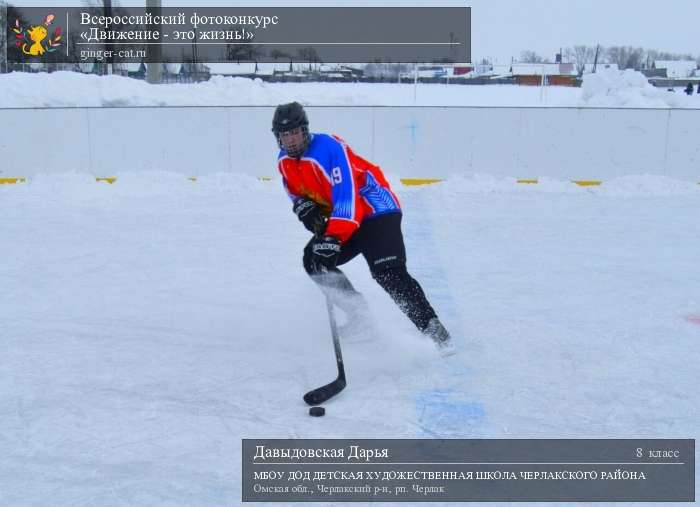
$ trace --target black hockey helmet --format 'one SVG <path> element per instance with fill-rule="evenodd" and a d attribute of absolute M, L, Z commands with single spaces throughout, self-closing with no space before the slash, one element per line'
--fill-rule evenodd
<path fill-rule="evenodd" d="M 306 150 L 310 141 L 310 137 L 308 128 L 309 122 L 303 107 L 299 102 L 292 102 L 291 103 L 278 105 L 275 111 L 272 122 L 272 130 L 280 148 L 286 150 L 289 155 L 293 157 L 300 157 Z M 298 142 L 291 143 L 282 141 L 282 134 L 297 130 L 303 135 Z"/>

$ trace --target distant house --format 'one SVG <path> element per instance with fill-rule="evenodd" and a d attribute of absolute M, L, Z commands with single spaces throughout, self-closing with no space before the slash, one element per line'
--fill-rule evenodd
<path fill-rule="evenodd" d="M 409 80 L 417 78 L 419 79 L 430 79 L 447 77 L 448 73 L 447 67 L 442 65 L 420 65 L 415 68 L 407 72 L 400 73 L 400 80 Z"/>
<path fill-rule="evenodd" d="M 120 63 L 114 64 L 113 69 L 114 73 L 119 74 L 133 78 L 144 79 L 146 74 L 146 64 L 142 62 L 137 63 Z"/>
<path fill-rule="evenodd" d="M 666 69 L 647 68 L 640 71 L 648 78 L 666 79 L 667 77 L 666 73 Z"/>
<path fill-rule="evenodd" d="M 156 65 L 161 67 L 162 74 L 161 79 L 165 82 L 177 82 L 186 81 L 189 77 L 193 64 L 185 63 L 163 63 L 149 64 L 142 62 L 136 62 L 126 63 L 122 62 L 113 64 L 113 73 L 120 75 L 138 79 L 145 79 L 149 65 Z"/>
<path fill-rule="evenodd" d="M 364 77 L 364 67 L 356 64 L 344 64 L 340 63 L 342 64 L 338 64 L 341 69 L 349 71 L 354 79 L 358 79 Z"/>
<path fill-rule="evenodd" d="M 659 70 L 666 70 L 665 77 L 672 79 L 682 79 L 692 77 L 695 72 L 698 68 L 697 62 L 690 60 L 680 60 L 676 61 L 660 60 L 656 60 L 653 64 L 653 68 Z"/>
<path fill-rule="evenodd" d="M 496 77 L 504 77 L 508 76 L 508 77 L 512 76 L 512 70 L 510 65 L 491 65 L 491 70 L 485 70 L 484 75 L 490 75 Z"/>
<path fill-rule="evenodd" d="M 452 68 L 452 76 L 461 76 L 466 75 L 476 70 L 473 64 L 468 63 L 466 64 L 454 64 Z"/>
<path fill-rule="evenodd" d="M 145 78 L 146 70 L 146 66 L 143 62 L 137 63 L 129 63 L 120 62 L 112 64 L 111 70 L 112 74 L 141 79 Z M 81 62 L 74 65 L 74 70 L 86 74 L 92 74 L 103 75 L 111 72 L 106 61 L 99 62 L 95 61 L 93 62 Z"/>
<path fill-rule="evenodd" d="M 225 63 L 204 63 L 209 70 L 210 76 L 250 77 L 256 74 L 256 62 L 242 62 L 238 63 L 234 62 L 227 62 Z"/>
<path fill-rule="evenodd" d="M 321 79 L 325 81 L 336 82 L 350 82 L 355 80 L 355 74 L 354 69 L 337 65 L 332 65 L 322 64 L 318 70 Z"/>
<path fill-rule="evenodd" d="M 280 74 L 293 71 L 293 66 L 292 62 L 289 61 L 285 62 L 261 63 L 257 63 L 257 70 L 256 75 L 262 77 L 273 76 L 277 74 Z"/>
<path fill-rule="evenodd" d="M 531 86 L 549 85 L 562 86 L 574 86 L 577 74 L 573 63 L 544 63 L 540 64 L 520 63 L 516 63 L 511 66 L 511 75 L 515 78 L 515 82 L 520 85 Z"/>
<path fill-rule="evenodd" d="M 343 69 L 338 66 L 331 67 L 327 65 L 316 63 L 282 61 L 269 63 L 251 62 L 240 62 L 208 63 L 204 64 L 208 69 L 211 76 L 218 76 L 258 78 L 268 81 L 289 81 L 298 82 L 308 80 L 312 77 L 320 78 L 329 81 L 352 80 L 353 71 L 349 69 Z"/>

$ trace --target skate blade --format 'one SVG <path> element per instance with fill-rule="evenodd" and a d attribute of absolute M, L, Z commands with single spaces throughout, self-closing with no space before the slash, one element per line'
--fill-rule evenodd
<path fill-rule="evenodd" d="M 436 348 L 440 356 L 444 358 L 452 356 L 457 353 L 457 349 L 453 341 L 451 339 L 447 344 L 439 345 L 436 344 Z"/>

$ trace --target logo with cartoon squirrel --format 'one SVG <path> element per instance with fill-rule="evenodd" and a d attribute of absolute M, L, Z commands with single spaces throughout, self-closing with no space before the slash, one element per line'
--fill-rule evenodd
<path fill-rule="evenodd" d="M 16 46 L 22 50 L 23 54 L 31 56 L 41 56 L 48 52 L 54 52 L 61 44 L 62 35 L 61 34 L 61 28 L 57 27 L 53 32 L 51 38 L 46 39 L 49 35 L 49 27 L 55 18 L 53 14 L 47 15 L 42 24 L 23 29 L 20 24 L 19 20 L 16 20 L 13 32 L 15 32 Z"/>

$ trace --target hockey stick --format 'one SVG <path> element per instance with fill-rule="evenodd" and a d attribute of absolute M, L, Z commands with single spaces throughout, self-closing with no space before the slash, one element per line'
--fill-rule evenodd
<path fill-rule="evenodd" d="M 346 380 L 337 327 L 332 303 L 330 297 L 326 294 L 326 300 L 331 329 L 336 360 L 338 371 L 338 376 L 335 380 L 328 384 L 308 392 L 304 396 L 304 401 L 311 406 L 321 404 L 340 393 L 346 386 Z"/>

